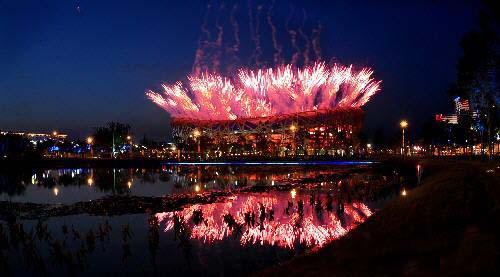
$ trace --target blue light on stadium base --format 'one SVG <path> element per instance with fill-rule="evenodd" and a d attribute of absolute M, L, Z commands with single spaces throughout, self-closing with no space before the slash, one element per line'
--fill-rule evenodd
<path fill-rule="evenodd" d="M 226 162 L 166 162 L 161 164 L 170 165 L 360 165 L 373 164 L 378 163 L 373 161 L 282 161 L 278 162 L 256 161 L 258 162 L 252 161 L 228 161 Z"/>

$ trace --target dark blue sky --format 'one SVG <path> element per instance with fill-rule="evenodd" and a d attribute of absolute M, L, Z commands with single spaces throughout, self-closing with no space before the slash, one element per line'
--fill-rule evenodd
<path fill-rule="evenodd" d="M 158 88 L 161 82 L 171 82 L 182 79 L 190 72 L 206 7 L 206 1 L 163 1 L 39 0 L 0 0 L 0 129 L 44 131 L 55 129 L 82 137 L 90 133 L 92 128 L 111 120 L 130 123 L 137 136 L 148 135 L 158 139 L 167 138 L 169 131 L 169 118 L 167 114 L 148 101 L 144 95 L 144 90 Z M 294 1 L 295 10 L 307 10 L 308 22 L 320 21 L 323 27 L 321 42 L 324 56 L 342 63 L 373 67 L 376 79 L 383 79 L 382 90 L 365 108 L 367 112 L 366 127 L 369 132 L 383 127 L 388 134 L 395 130 L 399 118 L 408 118 L 415 133 L 426 119 L 436 112 L 448 109 L 450 104 L 445 91 L 454 78 L 456 61 L 461 55 L 459 44 L 462 35 L 476 26 L 480 4 L 475 1 L 417 1 L 411 4 L 403 1 Z M 274 17 L 278 29 L 282 31 L 289 12 L 289 5 L 278 0 Z M 241 29 L 247 26 L 247 0 L 239 4 L 238 18 Z M 264 42 L 264 52 L 272 55 L 270 42 Z M 251 48 L 249 38 L 242 37 L 242 43 Z M 222 1 L 212 1 L 217 8 Z M 266 8 L 270 2 L 259 1 Z M 78 4 L 81 8 L 81 14 L 74 8 Z M 281 41 L 286 49 L 288 41 Z M 269 28 L 262 22 L 262 29 Z M 224 1 L 231 5 L 236 1 Z"/>

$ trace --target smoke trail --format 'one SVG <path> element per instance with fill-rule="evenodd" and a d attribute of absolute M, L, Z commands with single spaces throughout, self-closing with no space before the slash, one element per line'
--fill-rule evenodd
<path fill-rule="evenodd" d="M 212 67 L 213 71 L 218 72 L 220 67 L 221 62 L 220 58 L 221 58 L 222 45 L 224 30 L 222 25 L 220 25 L 219 19 L 221 14 L 224 9 L 224 5 L 222 3 L 220 6 L 215 25 L 218 32 L 217 34 L 217 38 L 213 44 L 215 53 L 213 58 L 212 59 Z"/>
<path fill-rule="evenodd" d="M 195 58 L 192 69 L 192 73 L 196 75 L 200 74 L 201 70 L 206 70 L 206 67 L 203 64 L 203 58 L 204 60 L 206 50 L 209 44 L 210 36 L 210 32 L 207 26 L 208 26 L 208 18 L 210 11 L 211 7 L 210 2 L 208 5 L 207 3 L 207 8 L 206 12 L 204 16 L 203 23 L 201 27 L 201 34 L 198 41 L 198 47 L 195 54 Z"/>
<path fill-rule="evenodd" d="M 309 65 L 310 63 L 309 57 L 310 47 L 310 41 L 308 37 L 303 31 L 303 27 L 304 27 L 307 16 L 305 10 L 303 10 L 303 19 L 300 26 L 298 30 L 300 35 L 305 42 L 305 48 L 303 53 L 304 61 L 304 65 Z"/>
<path fill-rule="evenodd" d="M 254 24 L 253 17 L 253 13 L 252 4 L 251 0 L 249 0 L 247 1 L 248 9 L 249 25 L 250 33 L 252 39 L 255 45 L 255 49 L 253 50 L 251 55 L 249 59 L 250 62 L 253 62 L 255 59 L 256 55 L 256 51 L 258 44 L 255 34 Z"/>
<path fill-rule="evenodd" d="M 256 43 L 255 54 L 256 52 L 255 58 L 255 62 L 258 67 L 260 67 L 262 63 L 261 63 L 260 59 L 262 55 L 262 49 L 260 43 L 260 19 L 262 12 L 263 5 L 259 5 L 257 8 L 257 14 L 255 20 L 255 33 Z"/>
<path fill-rule="evenodd" d="M 295 50 L 295 53 L 292 55 L 291 64 L 295 66 L 297 63 L 298 59 L 300 55 L 300 49 L 297 45 L 297 41 L 296 36 L 297 38 L 297 32 L 289 27 L 289 24 L 293 16 L 294 10 L 294 8 L 292 4 L 290 4 L 290 11 L 289 16 L 285 24 L 285 27 L 290 36 L 292 46 Z"/>
<path fill-rule="evenodd" d="M 229 23 L 231 24 L 233 31 L 233 37 L 234 41 L 233 45 L 229 46 L 227 44 L 226 48 L 227 58 L 228 56 L 229 60 L 226 65 L 226 68 L 225 68 L 227 72 L 235 72 L 237 69 L 239 62 L 239 58 L 237 54 L 239 51 L 240 47 L 239 26 L 237 21 L 235 17 L 235 14 L 237 10 L 237 4 L 234 4 L 232 9 L 231 10 L 229 18 Z"/>
<path fill-rule="evenodd" d="M 237 8 L 237 4 L 234 4 L 233 8 L 230 14 L 230 21 L 233 28 L 234 34 L 234 38 L 235 42 L 232 48 L 234 52 L 235 53 L 239 52 L 240 45 L 239 30 L 239 26 L 237 21 L 235 17 L 234 16 L 235 11 L 236 13 Z"/>
<path fill-rule="evenodd" d="M 283 63 L 282 56 L 282 49 L 277 40 L 276 35 L 276 27 L 273 23 L 272 20 L 272 12 L 274 7 L 275 1 L 276 0 L 273 0 L 271 7 L 268 10 L 267 17 L 267 21 L 269 26 L 271 30 L 273 46 L 275 51 L 274 57 L 274 61 L 275 65 L 278 65 Z"/>
<path fill-rule="evenodd" d="M 320 24 L 319 22 L 317 27 L 313 29 L 313 37 L 312 42 L 314 53 L 315 51 L 316 61 L 322 60 L 321 59 L 321 51 L 320 38 L 322 27 L 321 22 Z"/>

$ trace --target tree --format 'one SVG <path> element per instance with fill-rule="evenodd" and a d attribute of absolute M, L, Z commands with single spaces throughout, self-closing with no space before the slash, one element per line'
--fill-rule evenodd
<path fill-rule="evenodd" d="M 380 129 L 375 130 L 373 137 L 373 143 L 375 148 L 378 149 L 384 149 L 386 144 L 385 139 L 384 131 L 383 130 L 379 128 Z"/>
<path fill-rule="evenodd" d="M 21 135 L 13 134 L 9 134 L 5 135 L 0 135 L 0 158 L 7 157 L 11 159 L 26 158 L 39 158 L 41 155 L 29 140 L 29 139 Z"/>
<path fill-rule="evenodd" d="M 456 95 L 468 98 L 471 102 L 471 107 L 477 115 L 474 122 L 463 122 L 471 124 L 468 126 L 461 126 L 456 130 L 459 134 L 455 134 L 460 142 L 465 141 L 466 138 L 461 136 L 470 136 L 469 128 L 475 129 L 475 137 L 470 138 L 486 143 L 491 147 L 491 142 L 500 130 L 499 112 L 500 92 L 498 85 L 498 81 L 500 78 L 500 39 L 499 34 L 500 10 L 498 1 L 490 0 L 483 0 L 480 18 L 480 28 L 469 32 L 463 38 L 460 45 L 463 51 L 463 55 L 458 62 L 456 82 L 449 88 L 448 93 L 451 95 Z"/>
<path fill-rule="evenodd" d="M 110 122 L 103 126 L 94 128 L 94 132 L 93 136 L 94 140 L 94 147 L 103 149 L 109 151 L 110 151 L 114 143 L 115 146 L 122 145 L 127 143 L 127 138 L 130 134 L 131 129 L 130 125 L 116 122 Z"/>
<path fill-rule="evenodd" d="M 160 143 L 152 139 L 146 137 L 148 136 L 144 135 L 142 139 L 140 140 L 139 144 L 148 148 L 156 148 L 158 147 Z"/>

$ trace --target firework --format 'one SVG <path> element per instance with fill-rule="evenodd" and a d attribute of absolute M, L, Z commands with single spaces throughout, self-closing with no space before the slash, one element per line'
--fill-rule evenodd
<path fill-rule="evenodd" d="M 360 107 L 367 103 L 374 94 L 379 91 L 381 81 L 377 81 L 372 78 L 373 71 L 367 67 L 355 72 L 352 66 L 345 66 L 337 64 L 330 66 L 321 61 L 313 65 L 302 68 L 296 68 L 291 65 L 256 70 L 240 69 L 236 77 L 230 78 L 215 74 L 206 73 L 188 76 L 188 86 L 179 81 L 172 85 L 162 84 L 163 92 L 155 92 L 151 90 L 145 92 L 148 98 L 175 117 L 180 118 L 191 118 L 207 120 L 234 120 L 240 118 L 255 118 L 323 109 Z"/>

